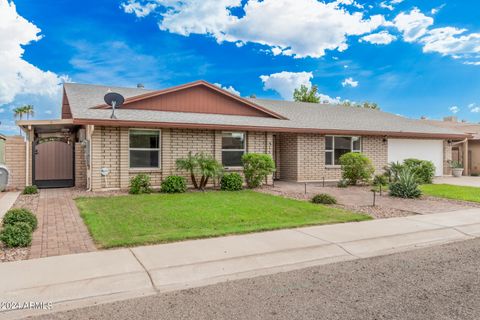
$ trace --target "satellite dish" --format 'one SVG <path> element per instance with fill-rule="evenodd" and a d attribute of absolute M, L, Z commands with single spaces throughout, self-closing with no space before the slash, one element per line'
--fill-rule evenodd
<path fill-rule="evenodd" d="M 115 109 L 119 107 L 123 104 L 125 99 L 124 98 L 121 94 L 113 92 L 107 92 L 104 97 L 104 99 L 105 103 L 111 106 L 112 106 L 112 114 L 110 118 L 112 119 L 116 119 L 115 113 Z"/>

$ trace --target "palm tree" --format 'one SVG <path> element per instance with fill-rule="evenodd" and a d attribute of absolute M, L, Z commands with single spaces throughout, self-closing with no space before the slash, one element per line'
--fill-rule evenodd
<path fill-rule="evenodd" d="M 21 106 L 23 107 L 18 107 L 13 109 L 15 119 L 17 119 L 17 117 L 21 121 L 25 113 L 25 107 Z M 22 134 L 21 127 L 20 129 L 20 135 Z"/>
<path fill-rule="evenodd" d="M 28 121 L 29 117 L 30 116 L 34 117 L 34 109 L 33 105 L 25 105 L 22 107 L 24 110 L 25 115 L 26 113 L 27 119 Z"/>

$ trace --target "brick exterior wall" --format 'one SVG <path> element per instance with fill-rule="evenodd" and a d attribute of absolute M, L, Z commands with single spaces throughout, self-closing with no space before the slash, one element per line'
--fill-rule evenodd
<path fill-rule="evenodd" d="M 451 175 L 452 173 L 451 162 L 453 158 L 452 157 L 452 148 L 451 144 L 448 143 L 448 141 L 444 141 L 443 146 L 444 146 L 444 150 L 443 155 L 444 159 L 443 166 L 444 164 L 443 173 L 445 175 Z"/>
<path fill-rule="evenodd" d="M 140 173 L 145 173 L 151 176 L 152 187 L 159 187 L 164 177 L 174 174 L 183 176 L 191 183 L 189 173 L 177 171 L 175 164 L 176 159 L 186 157 L 189 152 L 196 153 L 202 152 L 212 156 L 221 161 L 221 150 L 222 132 L 213 130 L 181 129 L 160 129 L 161 145 L 160 168 L 147 170 L 129 169 L 129 128 L 104 127 L 96 127 L 92 136 L 92 190 L 113 189 L 127 189 L 131 178 Z M 261 132 L 247 132 L 247 152 L 273 153 L 273 134 Z M 101 168 L 108 168 L 110 172 L 106 179 L 100 175 Z M 272 177 L 268 177 L 267 183 L 272 183 Z"/>
<path fill-rule="evenodd" d="M 325 166 L 325 137 L 318 134 L 280 134 L 280 140 L 281 174 L 280 179 L 290 181 L 306 181 L 337 180 L 341 178 L 341 170 L 339 166 Z M 387 153 L 388 143 L 384 142 L 382 137 L 366 136 L 362 138 L 362 150 L 365 155 L 371 159 L 377 173 L 383 172 L 383 167 L 387 164 Z"/>
<path fill-rule="evenodd" d="M 82 143 L 75 143 L 75 186 L 79 188 L 85 188 L 87 185 L 87 176 L 85 156 L 85 149 Z"/>
<path fill-rule="evenodd" d="M 5 164 L 8 168 L 10 172 L 9 182 L 8 189 L 22 189 L 25 187 L 26 177 L 26 143 L 23 137 L 19 136 L 12 136 L 6 138 L 5 145 Z"/>

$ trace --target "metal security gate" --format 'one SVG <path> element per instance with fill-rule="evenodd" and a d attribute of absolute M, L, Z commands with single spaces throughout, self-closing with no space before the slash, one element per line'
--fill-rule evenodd
<path fill-rule="evenodd" d="M 49 140 L 45 141 L 39 140 L 34 143 L 34 157 L 32 174 L 33 172 L 33 184 L 41 188 L 49 188 L 72 187 L 74 186 L 74 150 L 73 145 L 61 140 Z"/>

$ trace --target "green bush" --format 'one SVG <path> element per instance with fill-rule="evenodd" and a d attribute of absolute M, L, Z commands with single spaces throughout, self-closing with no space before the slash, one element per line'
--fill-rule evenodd
<path fill-rule="evenodd" d="M 433 182 L 433 178 L 435 173 L 435 168 L 434 164 L 430 161 L 415 159 L 407 159 L 403 161 L 403 165 L 411 171 L 416 177 L 419 184 L 430 184 Z"/>
<path fill-rule="evenodd" d="M 23 208 L 15 208 L 7 211 L 3 218 L 3 225 L 5 226 L 9 225 L 13 225 L 17 223 L 22 222 L 26 223 L 30 226 L 32 230 L 36 230 L 38 222 L 37 218 L 30 210 Z"/>
<path fill-rule="evenodd" d="M 150 193 L 152 192 L 150 180 L 150 176 L 146 174 L 138 174 L 137 176 L 133 177 L 130 181 L 130 186 L 129 193 L 132 194 L 141 194 Z"/>
<path fill-rule="evenodd" d="M 244 170 L 245 179 L 248 187 L 251 188 L 255 188 L 259 187 L 268 175 L 272 174 L 275 170 L 275 164 L 271 156 L 267 154 L 251 153 L 247 153 L 242 156 L 242 159 Z"/>
<path fill-rule="evenodd" d="M 371 183 L 375 186 L 385 186 L 387 185 L 389 181 L 388 182 L 388 177 L 384 174 L 380 175 L 375 175 L 373 179 L 373 183 Z"/>
<path fill-rule="evenodd" d="M 319 195 L 315 195 L 311 200 L 312 203 L 321 204 L 336 204 L 337 202 L 335 198 L 334 197 L 327 194 L 317 194 Z"/>
<path fill-rule="evenodd" d="M 220 184 L 221 190 L 230 191 L 237 191 L 242 190 L 243 186 L 243 179 L 241 175 L 237 173 L 228 173 L 224 175 L 223 175 L 221 179 Z"/>
<path fill-rule="evenodd" d="M 178 159 L 176 161 L 177 170 L 181 170 L 189 172 L 191 179 L 193 184 L 196 189 L 204 190 L 208 183 L 209 179 L 213 179 L 217 178 L 222 175 L 223 171 L 223 166 L 214 157 L 200 153 L 193 155 L 190 151 L 187 157 Z M 197 177 L 200 176 L 200 179 Z"/>
<path fill-rule="evenodd" d="M 32 229 L 30 225 L 26 222 L 18 222 L 14 224 L 9 224 L 5 225 L 5 226 L 0 234 L 0 240 L 8 247 L 25 247 L 30 245 L 32 240 Z"/>
<path fill-rule="evenodd" d="M 390 193 L 391 196 L 403 198 L 417 198 L 421 196 L 421 191 L 418 187 L 417 177 L 415 175 L 410 169 L 405 168 L 399 172 L 398 179 L 394 182 L 389 185 Z"/>
<path fill-rule="evenodd" d="M 172 175 L 173 176 L 169 176 L 162 181 L 161 186 L 161 192 L 166 193 L 182 193 L 186 192 L 187 188 L 186 180 L 185 178 L 180 176 Z"/>
<path fill-rule="evenodd" d="M 23 191 L 22 194 L 27 195 L 37 194 L 38 193 L 38 189 L 37 186 L 33 185 L 31 186 L 26 186 Z"/>
<path fill-rule="evenodd" d="M 404 169 L 404 165 L 397 161 L 398 162 L 390 162 L 388 165 L 384 166 L 385 174 L 388 179 L 389 182 L 391 183 L 397 180 L 398 180 L 399 173 Z"/>
<path fill-rule="evenodd" d="M 338 181 L 337 186 L 339 188 L 346 188 L 348 187 L 348 183 L 347 180 L 343 179 L 342 179 Z"/>
<path fill-rule="evenodd" d="M 359 153 L 350 152 L 345 154 L 340 157 L 340 161 L 342 173 L 342 178 L 346 180 L 351 185 L 355 185 L 359 182 L 368 182 L 373 174 L 375 170 L 369 158 L 363 154 Z"/>

